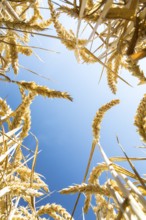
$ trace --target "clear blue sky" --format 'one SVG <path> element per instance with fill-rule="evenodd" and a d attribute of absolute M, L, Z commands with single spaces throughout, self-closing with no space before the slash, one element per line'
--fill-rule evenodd
<path fill-rule="evenodd" d="M 20 57 L 20 64 L 49 78 L 49 82 L 21 68 L 18 76 L 12 77 L 18 80 L 34 81 L 41 85 L 45 85 L 50 88 L 62 91 L 67 91 L 73 98 L 73 102 L 60 99 L 45 99 L 41 97 L 36 98 L 32 105 L 32 126 L 31 130 L 37 137 L 39 141 L 39 149 L 42 150 L 37 159 L 36 171 L 45 176 L 46 182 L 54 193 L 44 202 L 54 202 L 62 204 L 71 213 L 76 197 L 77 196 L 59 195 L 57 191 L 74 184 L 81 183 L 84 175 L 90 151 L 92 139 L 92 130 L 91 125 L 96 112 L 100 106 L 118 97 L 121 101 L 120 105 L 112 108 L 106 115 L 102 123 L 101 136 L 101 143 L 108 156 L 118 156 L 123 155 L 116 141 L 117 134 L 128 156 L 146 156 L 144 152 L 134 146 L 140 146 L 141 142 L 139 137 L 133 124 L 135 112 L 138 105 L 146 90 L 144 86 L 137 86 L 137 81 L 124 70 L 122 70 L 122 76 L 128 80 L 133 85 L 133 89 L 119 80 L 117 94 L 113 95 L 107 85 L 106 76 L 105 72 L 99 85 L 98 83 L 102 67 L 98 64 L 92 65 L 82 64 L 78 64 L 72 51 L 67 51 L 64 46 L 60 44 L 57 40 L 46 38 L 37 38 L 37 45 L 60 52 L 60 54 L 35 50 L 45 62 L 40 62 L 35 56 L 31 57 Z M 7 101 L 14 110 L 20 102 L 20 96 L 17 86 L 1 82 L 1 87 L 0 94 L 2 98 L 7 97 Z M 97 148 L 91 164 L 91 168 L 103 160 Z M 28 137 L 25 142 L 26 145 L 34 150 L 35 142 L 32 137 Z M 82 219 L 81 212 L 81 208 L 83 205 L 83 199 L 82 199 L 75 215 L 75 219 Z M 142 166 L 140 162 L 136 162 L 136 168 L 142 173 L 146 172 Z M 93 219 L 91 212 L 85 219 Z M 141 64 L 145 70 L 145 61 Z"/>

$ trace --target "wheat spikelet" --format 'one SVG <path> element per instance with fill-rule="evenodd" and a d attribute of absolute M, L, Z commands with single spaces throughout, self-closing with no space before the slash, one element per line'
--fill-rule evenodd
<path fill-rule="evenodd" d="M 27 220 L 27 218 L 25 217 L 20 214 L 20 216 L 18 213 L 17 215 L 13 215 L 12 220 Z M 31 217 L 31 219 L 32 219 L 32 218 Z"/>
<path fill-rule="evenodd" d="M 19 86 L 19 90 L 21 94 L 22 99 L 23 101 L 26 97 L 25 90 L 23 87 Z"/>
<path fill-rule="evenodd" d="M 79 17 L 79 12 L 78 8 L 71 8 L 66 5 L 60 5 L 60 7 L 58 9 L 59 12 L 69 15 L 70 17 L 77 18 Z"/>
<path fill-rule="evenodd" d="M 32 101 L 36 95 L 36 93 L 34 92 L 30 92 L 27 97 L 23 100 L 22 104 L 19 106 L 15 112 L 15 116 L 13 120 L 11 125 L 11 129 L 18 127 L 21 123 L 21 121 L 26 112 L 28 107 L 29 107 L 32 102 Z"/>
<path fill-rule="evenodd" d="M 98 180 L 102 172 L 106 171 L 107 169 L 108 171 L 108 167 L 105 163 L 101 163 L 99 164 L 95 167 L 93 169 L 90 174 L 88 181 L 90 184 L 94 184 L 98 183 Z M 120 166 L 117 166 L 119 165 L 112 163 L 114 164 L 112 164 L 114 168 L 117 172 L 122 173 L 132 178 L 137 179 L 137 176 L 128 170 Z"/>
<path fill-rule="evenodd" d="M 7 116 L 9 116 L 12 112 L 11 108 L 7 105 L 6 101 L 0 98 L 0 108 L 1 106 L 0 116 L 3 116 L 7 118 Z M 6 120 L 6 121 L 8 125 L 9 128 L 11 126 L 11 122 L 9 118 L 7 119 Z"/>
<path fill-rule="evenodd" d="M 10 38 L 10 46 L 9 44 L 10 50 L 10 56 L 12 67 L 14 71 L 15 74 L 19 73 L 18 72 L 18 50 L 17 49 L 15 37 L 14 38 Z"/>
<path fill-rule="evenodd" d="M 90 10 L 93 8 L 94 4 L 93 0 L 87 0 L 86 6 L 87 4 L 87 9 Z"/>
<path fill-rule="evenodd" d="M 0 98 L 0 106 L 1 110 L 0 114 L 1 116 L 6 115 L 7 115 L 12 112 L 11 108 L 7 105 L 6 101 Z"/>
<path fill-rule="evenodd" d="M 29 25 L 31 24 L 25 22 L 13 21 L 13 22 L 9 20 L 2 20 L 1 22 L 6 26 L 12 29 L 19 29 L 19 30 L 32 32 L 33 31 L 42 31 L 45 29 L 39 25 L 37 22 L 37 24 L 33 24 Z"/>
<path fill-rule="evenodd" d="M 27 183 L 28 179 L 30 182 L 31 174 L 31 169 L 27 168 L 29 167 L 24 166 L 23 167 L 19 167 L 17 168 L 17 172 L 19 175 L 21 180 L 24 182 L 26 181 Z M 35 171 L 34 176 L 34 182 L 38 182 L 36 183 L 41 184 L 43 189 L 48 192 L 48 190 L 49 192 L 48 187 L 45 183 L 39 176 Z"/>
<path fill-rule="evenodd" d="M 43 18 L 41 14 L 40 15 L 39 5 L 39 1 L 38 0 L 34 2 L 33 5 L 33 15 L 29 21 L 30 24 L 34 23 L 39 19 L 41 19 L 42 21 Z"/>
<path fill-rule="evenodd" d="M 99 178 L 99 177 L 103 171 L 104 172 L 106 170 L 106 166 L 102 164 L 98 164 L 98 166 L 94 167 L 90 173 L 90 175 L 88 181 L 91 185 L 92 182 L 92 184 L 96 184 Z"/>
<path fill-rule="evenodd" d="M 99 17 L 100 13 L 101 12 L 96 11 L 95 13 L 91 13 L 92 7 L 90 10 L 91 2 L 90 0 L 89 5 L 87 0 L 87 6 L 84 11 L 84 17 L 83 15 L 82 20 L 86 21 L 87 22 L 96 23 Z M 58 10 L 63 13 L 69 15 L 69 16 L 74 18 L 77 19 L 79 18 L 79 10 L 76 6 L 76 8 L 71 8 L 65 5 L 66 6 L 62 5 L 61 5 Z"/>
<path fill-rule="evenodd" d="M 25 215 L 26 218 L 29 219 L 31 218 L 31 215 L 25 207 L 21 206 L 20 205 L 19 209 L 22 214 Z"/>
<path fill-rule="evenodd" d="M 32 54 L 32 49 L 31 48 L 27 48 L 23 46 L 17 46 L 17 50 L 18 52 L 23 54 L 27 56 L 33 55 Z"/>
<path fill-rule="evenodd" d="M 29 135 L 28 134 L 28 133 L 31 127 L 31 120 L 30 109 L 28 108 L 25 113 L 23 117 L 23 126 L 22 131 L 20 135 L 20 137 L 22 140 Z"/>
<path fill-rule="evenodd" d="M 112 68 L 112 61 L 111 63 L 108 59 L 108 64 L 107 64 L 109 68 L 107 70 L 107 77 L 108 85 L 111 90 L 114 94 L 116 94 L 117 88 L 115 82 L 115 74 L 113 74 L 112 70 L 111 72 Z"/>
<path fill-rule="evenodd" d="M 24 43 L 28 43 L 30 39 L 30 34 L 26 32 L 24 33 L 23 34 L 23 39 L 22 40 Z"/>
<path fill-rule="evenodd" d="M 13 165 L 16 167 L 18 167 L 20 165 L 23 158 L 23 156 L 21 148 L 21 143 L 17 148 L 15 152 L 14 157 Z"/>
<path fill-rule="evenodd" d="M 138 127 L 138 132 L 142 138 L 143 141 L 146 142 L 146 94 L 145 94 L 139 105 L 137 110 L 136 113 L 134 124 Z"/>
<path fill-rule="evenodd" d="M 146 82 L 146 78 L 143 71 L 142 71 L 137 63 L 138 62 L 133 60 L 129 57 L 126 57 L 126 61 L 121 63 L 122 66 L 126 68 L 131 72 L 133 76 L 137 77 L 139 80 L 139 84 L 145 84 Z"/>
<path fill-rule="evenodd" d="M 91 203 L 92 195 L 88 193 L 86 193 L 85 197 L 84 208 L 83 206 L 84 213 L 87 213 L 90 207 Z"/>
<path fill-rule="evenodd" d="M 30 182 L 23 182 L 21 179 L 17 178 L 19 179 L 14 179 L 14 181 L 8 181 L 7 184 L 8 186 L 13 187 L 13 185 L 17 185 L 18 189 L 20 185 L 21 188 L 22 186 L 27 189 L 33 189 L 32 188 L 37 191 L 43 189 L 44 185 L 45 184 L 39 183 L 34 182 L 31 187 L 31 188 L 30 187 Z"/>
<path fill-rule="evenodd" d="M 89 51 L 84 47 L 85 48 L 81 48 L 79 51 L 79 54 L 83 60 L 84 61 L 87 63 L 96 63 L 97 62 L 97 58 L 96 60 L 94 56 L 91 56 L 91 52 L 90 54 Z"/>
<path fill-rule="evenodd" d="M 9 45 L 5 45 L 5 53 L 3 57 L 5 61 L 2 66 L 2 68 L 6 71 L 8 68 L 10 64 L 11 60 L 10 49 Z"/>
<path fill-rule="evenodd" d="M 49 28 L 47 27 L 50 26 L 52 22 L 52 19 L 49 19 L 40 23 L 37 24 L 43 29 Z"/>
<path fill-rule="evenodd" d="M 107 182 L 106 181 L 104 185 L 105 185 L 106 188 L 108 184 L 111 184 L 109 185 L 113 187 L 112 188 L 122 196 L 123 196 L 123 195 L 119 187 L 120 186 L 118 186 L 116 181 L 112 179 L 108 179 Z"/>
<path fill-rule="evenodd" d="M 117 99 L 118 100 L 113 100 L 110 102 L 102 106 L 96 113 L 96 115 L 94 119 L 92 124 L 93 136 L 97 143 L 99 140 L 99 136 L 100 138 L 99 133 L 100 135 L 100 125 L 105 113 L 112 107 L 117 104 L 119 104 L 120 101 Z"/>
<path fill-rule="evenodd" d="M 22 130 L 19 137 L 23 140 L 28 134 L 29 131 L 31 127 L 31 114 L 29 106 L 26 108 L 26 109 L 24 114 L 22 118 L 23 122 L 23 125 Z M 24 91 L 23 87 L 19 86 L 19 88 L 22 98 L 22 103 L 23 101 L 26 102 L 23 100 L 26 100 L 26 96 L 27 97 L 25 93 L 25 89 Z"/>
<path fill-rule="evenodd" d="M 4 195 L 7 195 L 8 193 L 12 193 L 13 196 L 21 196 L 19 195 L 28 196 L 33 196 L 38 197 L 43 195 L 42 193 L 37 191 L 37 190 L 30 188 L 26 188 L 22 185 L 17 185 L 17 182 L 16 185 L 11 186 L 3 187 L 3 190 L 5 190 Z"/>
<path fill-rule="evenodd" d="M 114 64 L 113 62 L 114 67 L 113 70 L 116 74 L 115 75 L 115 82 L 117 79 L 117 77 L 120 66 L 121 61 L 122 57 L 122 55 L 118 53 L 116 54 L 115 55 L 115 59 L 113 60 Z"/>
<path fill-rule="evenodd" d="M 115 219 L 116 215 L 116 213 L 115 213 L 113 205 L 108 202 L 102 195 L 97 194 L 95 197 L 96 198 L 96 202 L 97 206 L 94 207 L 93 210 L 95 213 L 98 219 L 98 216 L 100 219 L 100 217 L 105 219 L 105 218 L 110 220 Z"/>
<path fill-rule="evenodd" d="M 71 217 L 69 213 L 60 205 L 54 203 L 52 204 L 48 204 L 44 206 L 43 206 L 38 210 L 37 214 L 40 215 L 47 214 L 51 216 L 51 218 L 52 216 L 53 218 L 52 213 L 56 213 L 59 218 L 58 219 L 60 218 L 61 219 L 70 220 Z M 54 218 L 56 219 L 58 218 Z"/>
<path fill-rule="evenodd" d="M 107 70 L 107 76 L 108 84 L 111 90 L 114 94 L 116 94 L 117 88 L 116 86 L 117 82 L 119 68 L 121 59 L 122 56 L 116 52 L 115 53 L 114 52 L 108 60 L 107 65 L 109 68 Z"/>

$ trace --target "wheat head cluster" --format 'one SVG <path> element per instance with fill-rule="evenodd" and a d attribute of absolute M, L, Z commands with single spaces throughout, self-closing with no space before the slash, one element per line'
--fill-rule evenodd
<path fill-rule="evenodd" d="M 50 193 L 48 186 L 43 180 L 40 174 L 35 172 L 36 159 L 38 154 L 38 141 L 36 137 L 32 135 L 36 142 L 36 148 L 34 152 L 23 144 L 25 138 L 30 135 L 31 125 L 31 113 L 30 106 L 34 99 L 39 95 L 49 98 L 62 98 L 72 102 L 72 98 L 67 92 L 57 91 L 44 86 L 39 85 L 34 82 L 12 80 L 9 75 L 10 71 L 17 75 L 20 69 L 19 60 L 20 54 L 29 56 L 34 54 L 33 48 L 30 44 L 32 36 L 39 35 L 46 37 L 53 37 L 65 45 L 67 49 L 74 51 L 75 56 L 78 62 L 85 63 L 98 63 L 102 65 L 107 77 L 107 82 L 112 92 L 116 95 L 118 79 L 130 85 L 120 74 L 120 69 L 125 68 L 135 77 L 139 79 L 139 85 L 146 83 L 146 77 L 143 70 L 140 69 L 139 60 L 146 57 L 146 0 L 76 0 L 70 1 L 66 0 L 57 2 L 36 0 L 0 0 L 0 80 L 9 83 L 17 85 L 21 95 L 21 104 L 13 111 L 5 99 L 0 98 L 0 205 L 0 219 L 5 220 L 29 220 L 46 219 L 46 214 L 56 220 L 72 220 L 81 194 L 85 195 L 84 208 L 84 213 L 88 213 L 89 207 L 93 210 L 96 219 L 118 220 L 122 219 L 131 220 L 146 219 L 146 179 L 141 176 L 133 165 L 132 161 L 137 160 L 145 160 L 145 158 L 129 158 L 121 146 L 125 157 L 116 157 L 108 158 L 100 144 L 100 132 L 102 119 L 107 111 L 116 105 L 120 103 L 120 99 L 115 99 L 100 107 L 96 113 L 92 123 L 93 139 L 86 171 L 81 184 L 77 184 L 64 189 L 60 190 L 60 194 L 70 194 L 79 193 L 72 213 L 69 214 L 60 204 L 51 203 L 45 204 L 41 207 L 37 206 L 37 202 L 42 199 Z M 146 142 L 146 94 L 144 94 L 135 114 L 134 124 L 143 142 Z M 75 34 L 72 30 L 67 30 L 59 20 L 62 14 L 68 16 L 73 20 L 77 20 L 77 30 Z M 94 151 L 96 147 L 98 147 L 104 161 L 93 168 L 89 175 L 89 170 Z M 49 25 L 53 25 L 56 32 L 56 36 L 45 34 L 42 32 L 48 30 Z M 115 163 L 121 161 L 126 161 L 130 164 L 132 171 L 127 170 L 123 167 Z M 101 184 L 100 177 L 103 172 L 110 174 L 105 182 Z M 42 4 L 43 2 L 48 11 L 48 18 L 43 16 L 43 8 Z M 32 167 L 29 166 L 29 160 L 32 160 Z M 96 204 L 92 205 L 93 196 Z M 24 200 L 24 204 L 19 201 Z"/>

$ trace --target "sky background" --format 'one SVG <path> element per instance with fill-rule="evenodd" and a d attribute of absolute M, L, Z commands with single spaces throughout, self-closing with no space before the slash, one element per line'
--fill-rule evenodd
<path fill-rule="evenodd" d="M 18 80 L 34 81 L 41 85 L 45 85 L 52 89 L 68 92 L 73 98 L 73 102 L 61 99 L 49 99 L 41 97 L 36 97 L 31 107 L 32 115 L 32 123 L 31 132 L 37 136 L 39 143 L 39 149 L 41 152 L 37 157 L 36 171 L 42 174 L 46 178 L 46 182 L 53 194 L 44 201 L 39 203 L 38 206 L 42 204 L 54 202 L 62 205 L 71 213 L 77 196 L 78 195 L 59 195 L 58 191 L 71 185 L 81 183 L 84 175 L 91 147 L 92 139 L 92 121 L 99 107 L 113 99 L 120 99 L 121 103 L 107 112 L 102 123 L 100 140 L 103 148 L 108 156 L 123 156 L 116 140 L 116 134 L 129 157 L 141 156 L 146 157 L 145 151 L 134 147 L 143 145 L 139 136 L 136 132 L 136 128 L 133 124 L 134 118 L 138 105 L 146 90 L 145 85 L 137 86 L 138 81 L 129 73 L 123 69 L 121 72 L 122 77 L 126 79 L 133 87 L 131 87 L 119 80 L 117 94 L 113 95 L 107 85 L 106 73 L 103 74 L 100 84 L 98 84 L 102 68 L 98 63 L 90 65 L 77 63 L 73 52 L 66 49 L 58 40 L 47 38 L 35 37 L 31 44 L 47 48 L 48 49 L 60 52 L 61 53 L 47 52 L 39 50 L 35 50 L 44 62 L 39 61 L 35 56 L 29 57 L 20 56 L 20 64 L 50 79 L 48 80 L 44 79 L 33 74 L 21 68 L 18 75 L 14 76 L 12 72 L 8 73 L 11 78 Z M 12 109 L 17 108 L 21 101 L 19 91 L 16 85 L 1 82 L 0 97 L 5 98 Z M 99 151 L 96 149 L 91 165 L 91 169 L 98 163 L 103 161 Z M 75 214 L 75 219 L 82 219 L 81 210 L 83 205 L 84 197 L 82 197 L 80 201 L 79 205 Z M 25 141 L 25 145 L 32 149 L 35 149 L 35 141 L 31 135 Z M 134 162 L 135 166 L 141 174 L 145 173 L 145 168 L 142 162 Z M 94 219 L 92 212 L 85 216 L 85 219 Z M 140 63 L 143 70 L 146 68 L 145 59 Z M 130 169 L 128 165 L 125 166 Z"/>

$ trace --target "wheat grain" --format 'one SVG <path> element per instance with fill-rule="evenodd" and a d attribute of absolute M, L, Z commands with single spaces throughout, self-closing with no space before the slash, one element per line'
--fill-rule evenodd
<path fill-rule="evenodd" d="M 19 106 L 15 112 L 15 116 L 13 120 L 11 125 L 11 129 L 18 127 L 20 125 L 22 118 L 26 112 L 27 109 L 30 105 L 32 101 L 36 95 L 36 93 L 34 92 L 30 92 L 27 97 L 23 100 L 22 104 Z"/>
<path fill-rule="evenodd" d="M 84 208 L 83 206 L 84 213 L 87 213 L 90 207 L 91 203 L 92 195 L 90 193 L 86 193 L 85 197 Z"/>
<path fill-rule="evenodd" d="M 76 44 L 78 41 L 78 45 L 81 46 L 85 45 L 86 41 L 87 40 L 80 40 L 80 38 L 77 42 L 76 39 L 72 32 L 69 33 L 62 25 L 59 21 L 58 21 L 56 12 L 55 11 L 52 3 L 51 0 L 48 0 L 48 2 L 51 14 L 51 17 L 54 24 L 54 26 L 61 41 L 68 49 L 72 50 L 76 49 Z"/>
<path fill-rule="evenodd" d="M 22 81 L 20 82 L 16 81 L 12 81 L 25 89 L 29 90 L 30 91 L 34 94 L 42 95 L 42 96 L 50 98 L 62 98 L 67 99 L 71 101 L 72 101 L 72 99 L 68 93 L 64 92 L 56 91 L 57 90 L 52 90 L 44 86 L 40 86 L 38 85 L 34 82 L 28 82 Z"/>
<path fill-rule="evenodd" d="M 70 220 L 71 217 L 69 213 L 60 205 L 54 203 L 52 204 L 48 204 L 44 206 L 43 206 L 38 210 L 37 214 L 40 215 L 47 214 L 53 217 L 52 214 L 53 213 L 60 214 L 58 215 L 56 215 L 56 217 L 58 216 L 58 220 L 59 218 L 62 219 L 62 218 L 66 220 Z"/>
<path fill-rule="evenodd" d="M 141 136 L 144 142 L 146 142 L 146 119 L 145 121 L 146 117 L 146 94 L 145 94 L 139 105 L 137 110 L 136 113 L 134 124 L 138 127 L 138 131 L 137 129 L 138 132 Z"/>
<path fill-rule="evenodd" d="M 101 122 L 104 116 L 104 115 L 106 112 L 107 111 L 112 107 L 117 104 L 119 104 L 120 101 L 117 99 L 118 100 L 113 100 L 110 102 L 104 105 L 97 111 L 92 124 L 93 136 L 97 143 L 99 141 L 100 127 Z"/>
<path fill-rule="evenodd" d="M 83 183 L 80 185 L 71 186 L 68 188 L 64 189 L 59 192 L 62 194 L 69 194 L 73 193 L 72 194 L 74 193 L 81 192 L 93 194 L 99 193 L 100 194 L 109 195 L 109 193 L 106 189 L 105 187 L 101 187 L 100 185 L 96 183 L 97 184 L 89 184 Z"/>

